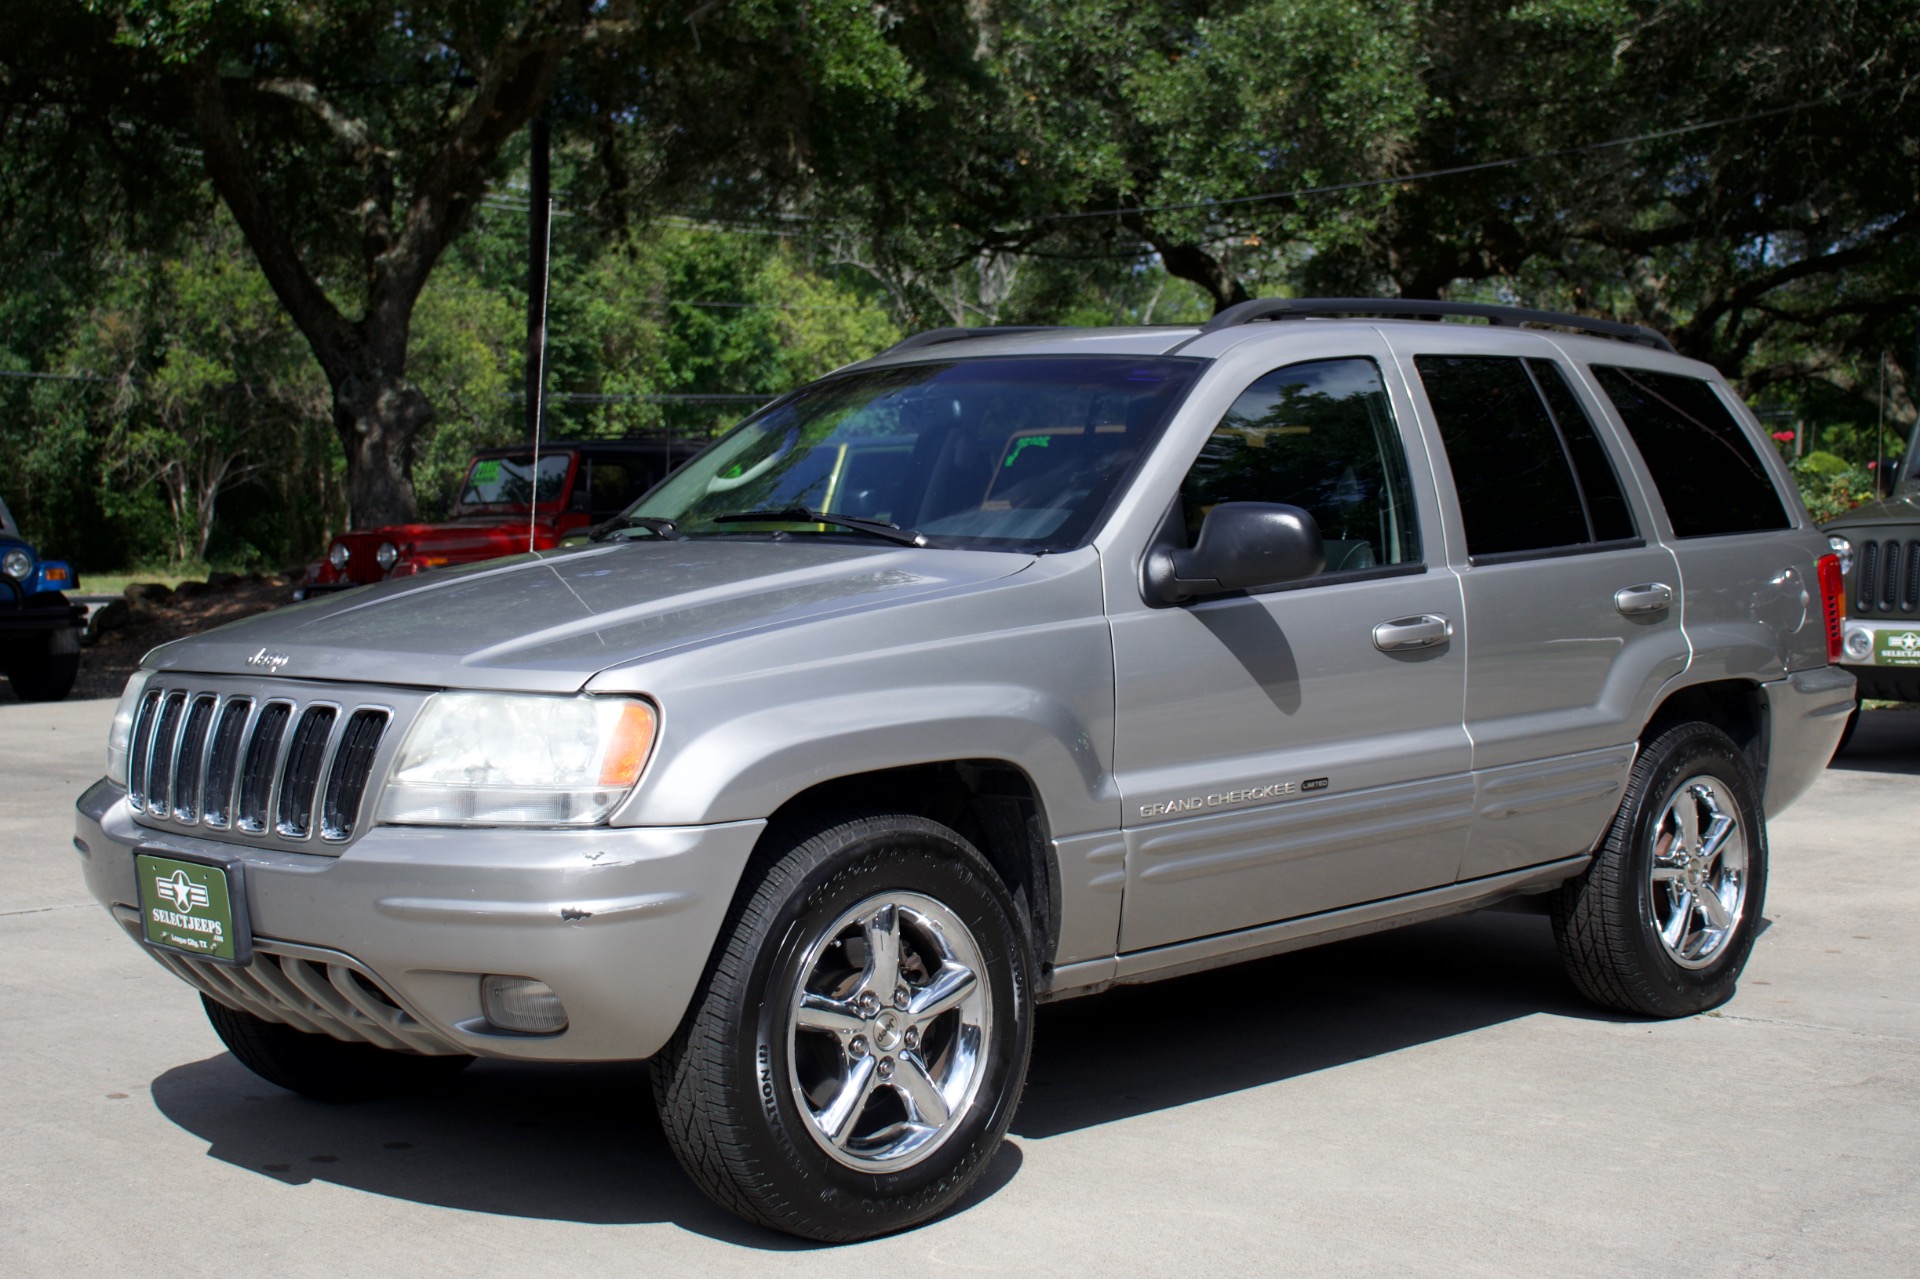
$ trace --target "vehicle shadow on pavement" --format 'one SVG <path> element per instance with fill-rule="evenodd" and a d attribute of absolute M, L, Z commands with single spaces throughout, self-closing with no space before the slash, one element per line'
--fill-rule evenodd
<path fill-rule="evenodd" d="M 670 1224 L 721 1241 L 769 1251 L 800 1251 L 824 1246 L 759 1228 L 734 1217 L 709 1201 L 683 1173 L 659 1128 L 645 1064 L 550 1065 L 481 1061 L 436 1093 L 347 1106 L 310 1101 L 266 1084 L 225 1053 L 169 1069 L 150 1084 L 154 1104 L 165 1117 L 208 1143 L 208 1156 L 293 1186 L 319 1182 L 426 1205 L 505 1216 L 602 1225 Z M 1022 1162 L 1017 1145 L 1008 1142 L 955 1212 L 963 1212 L 1012 1181 Z"/>
<path fill-rule="evenodd" d="M 1014 1138 L 1039 1139 L 1280 1081 L 1537 1014 L 1614 1019 L 1582 1001 L 1562 973 L 1544 916 L 1495 911 L 1431 923 L 1143 987 L 1129 987 L 1040 1009 L 1028 1089 L 1011 1129 Z M 592 1224 L 667 1223 L 726 1242 L 778 1252 L 819 1246 L 752 1227 L 711 1204 L 677 1166 L 659 1126 L 643 1064 L 553 1065 L 481 1061 L 438 1092 L 384 1102 L 340 1106 L 308 1101 L 260 1081 L 226 1053 L 175 1067 L 153 1080 L 150 1094 L 162 1115 L 207 1142 L 209 1156 L 293 1186 L 321 1181 L 374 1194 L 465 1211 Z M 993 1196 L 1018 1174 L 1023 1159 L 1016 1140 L 1007 1142 L 956 1213 Z"/>
<path fill-rule="evenodd" d="M 1920 776 L 1920 709 L 1881 709 L 1863 712 L 1852 737 L 1844 749 L 1833 758 L 1829 767 L 1836 770 Z"/>
<path fill-rule="evenodd" d="M 1587 1004 L 1565 976 L 1544 915 L 1495 910 L 1435 922 L 1042 1008 L 1027 1093 L 1012 1128 L 1016 1136 L 1037 1139 L 1274 1083 L 1541 1013 L 1595 1020 L 1634 1020 Z"/>

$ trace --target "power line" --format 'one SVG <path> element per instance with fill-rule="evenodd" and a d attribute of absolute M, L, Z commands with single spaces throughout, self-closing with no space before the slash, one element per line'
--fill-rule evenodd
<path fill-rule="evenodd" d="M 1892 86 L 1878 86 L 1846 94 L 1658 131 L 1516 157 L 1498 159 L 1409 174 L 1292 189 L 1279 192 L 1185 202 L 1037 215 L 1030 222 L 1059 222 L 1125 215 L 1221 208 L 1407 184 L 1585 154 L 1745 123 L 1859 98 Z"/>

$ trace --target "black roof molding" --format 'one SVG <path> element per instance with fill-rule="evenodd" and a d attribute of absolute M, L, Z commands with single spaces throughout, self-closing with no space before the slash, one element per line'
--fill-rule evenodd
<path fill-rule="evenodd" d="M 911 335 L 881 352 L 874 358 L 965 339 L 1062 330 L 1071 326 L 1036 325 L 1032 326 L 950 327 L 931 330 Z"/>
<path fill-rule="evenodd" d="M 1224 308 L 1201 328 L 1203 334 L 1255 322 L 1348 315 L 1400 318 L 1440 319 L 1450 317 L 1481 318 L 1496 326 L 1547 325 L 1638 344 L 1671 353 L 1675 350 L 1665 336 L 1646 326 L 1539 310 L 1484 304 L 1414 299 L 1299 299 L 1269 298 L 1250 300 Z"/>

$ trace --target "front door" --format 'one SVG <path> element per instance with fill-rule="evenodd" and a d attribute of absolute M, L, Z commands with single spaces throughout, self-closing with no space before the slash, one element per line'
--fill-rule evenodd
<path fill-rule="evenodd" d="M 1446 563 L 1427 467 L 1400 388 L 1384 375 L 1385 345 L 1355 334 L 1347 354 L 1273 368 L 1251 382 L 1207 438 L 1181 485 L 1175 520 L 1190 543 L 1208 509 L 1224 501 L 1286 502 L 1313 513 L 1327 544 L 1326 571 L 1287 587 L 1160 608 L 1130 596 L 1110 602 L 1117 674 L 1117 765 L 1128 849 L 1120 949 L 1130 952 L 1451 883 L 1463 854 L 1472 805 L 1468 742 L 1462 724 L 1466 641 L 1459 580 Z"/>

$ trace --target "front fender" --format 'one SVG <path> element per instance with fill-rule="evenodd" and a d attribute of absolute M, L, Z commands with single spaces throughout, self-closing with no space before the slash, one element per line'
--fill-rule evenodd
<path fill-rule="evenodd" d="M 1117 827 L 1120 805 L 1105 761 L 1100 728 L 1066 701 L 1029 687 L 1009 684 L 944 683 L 794 700 L 713 723 L 684 738 L 669 731 L 645 783 L 614 817 L 615 824 L 700 825 L 766 817 L 794 797 L 822 782 L 910 765 L 959 760 L 995 760 L 1018 766 L 1034 781 L 1056 836 Z"/>

